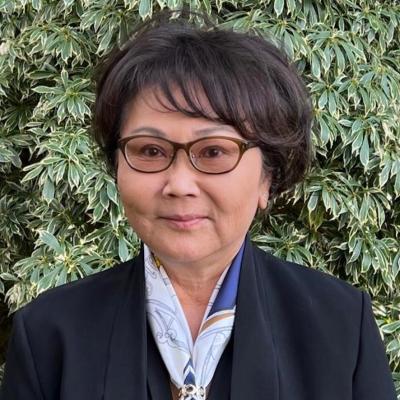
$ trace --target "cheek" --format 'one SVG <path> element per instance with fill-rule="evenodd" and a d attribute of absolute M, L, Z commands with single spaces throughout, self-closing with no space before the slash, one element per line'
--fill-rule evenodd
<path fill-rule="evenodd" d="M 117 174 L 117 185 L 121 200 L 126 214 L 129 219 L 130 213 L 140 212 L 146 202 L 142 200 L 146 191 L 147 185 L 143 185 L 140 178 L 132 171 L 125 166 L 120 164 Z"/>
<path fill-rule="evenodd" d="M 130 181 L 129 176 L 124 169 L 124 168 L 120 166 L 117 173 L 117 185 L 121 200 L 125 208 L 128 204 L 129 204 L 131 200 L 135 198 L 135 185 L 130 184 L 131 180 Z"/>
<path fill-rule="evenodd" d="M 219 187 L 219 191 L 220 195 L 218 197 L 220 206 L 224 211 L 226 217 L 230 219 L 230 224 L 239 224 L 245 221 L 247 222 L 253 218 L 257 210 L 259 194 L 259 189 L 258 180 L 251 176 L 239 177 L 229 180 L 225 185 Z M 221 187 L 224 189 L 221 191 Z"/>
<path fill-rule="evenodd" d="M 121 179 L 119 187 L 120 196 L 126 218 L 129 224 L 138 235 L 143 238 L 147 238 L 152 230 L 151 222 L 152 218 L 152 212 L 151 205 L 152 203 L 144 190 L 140 190 L 140 186 L 139 182 L 133 180 L 134 183 L 125 181 L 125 179 Z"/>

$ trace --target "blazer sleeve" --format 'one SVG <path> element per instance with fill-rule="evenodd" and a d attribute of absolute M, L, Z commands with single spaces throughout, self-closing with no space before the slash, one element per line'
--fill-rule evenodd
<path fill-rule="evenodd" d="M 27 332 L 24 321 L 23 308 L 14 314 L 13 321 L 13 325 L 7 352 L 5 369 L 3 381 L 0 390 L 0 400 L 42 400 L 44 399 L 38 378 L 35 362 L 31 349 Z"/>
<path fill-rule="evenodd" d="M 373 314 L 370 295 L 366 292 L 362 291 L 362 313 L 357 364 L 353 376 L 353 400 L 396 400 L 396 396 L 394 384 L 384 346 L 380 336 L 378 327 Z"/>

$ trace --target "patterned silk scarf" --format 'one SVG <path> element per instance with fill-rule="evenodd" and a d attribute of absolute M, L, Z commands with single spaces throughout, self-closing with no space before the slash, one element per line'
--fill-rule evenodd
<path fill-rule="evenodd" d="M 172 285 L 162 265 L 153 256 L 150 249 L 144 244 L 145 277 L 146 283 L 146 307 L 148 320 L 156 343 L 173 383 L 179 390 L 179 400 L 206 400 L 206 390 L 211 381 L 222 354 L 230 338 L 235 317 L 236 301 L 240 270 L 244 247 L 244 242 L 230 265 L 221 275 L 211 296 L 197 337 L 194 344 L 187 321 L 180 303 Z"/>

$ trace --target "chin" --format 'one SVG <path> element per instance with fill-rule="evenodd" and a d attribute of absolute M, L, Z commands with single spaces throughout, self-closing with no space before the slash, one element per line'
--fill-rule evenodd
<path fill-rule="evenodd" d="M 206 258 L 209 254 L 204 250 L 208 247 L 203 242 L 198 239 L 197 240 L 193 239 L 195 238 L 186 240 L 184 239 L 179 240 L 171 237 L 167 243 L 160 242 L 154 243 L 149 243 L 149 247 L 162 259 L 168 260 L 169 262 L 184 263 L 194 262 L 201 259 Z"/>
<path fill-rule="evenodd" d="M 195 245 L 190 245 L 182 243 L 181 244 L 177 244 L 173 246 L 159 247 L 158 249 L 159 253 L 165 255 L 163 256 L 168 257 L 177 261 L 182 261 L 180 262 L 188 261 L 192 261 L 205 256 L 202 249 Z"/>

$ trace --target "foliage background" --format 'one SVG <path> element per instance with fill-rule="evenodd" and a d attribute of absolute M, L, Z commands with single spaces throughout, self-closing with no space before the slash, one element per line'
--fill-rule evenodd
<path fill-rule="evenodd" d="M 396 1 L 353 0 L 319 1 L 303 0 L 156 0 L 63 0 L 0 0 L 0 352 L 0 364 L 4 363 L 12 313 L 45 290 L 110 267 L 117 262 L 131 258 L 138 249 L 138 240 L 124 218 L 113 179 L 109 176 L 96 148 L 87 134 L 94 97 L 93 71 L 98 59 L 109 51 L 114 44 L 123 41 L 136 22 L 147 17 L 160 8 L 176 9 L 186 4 L 193 10 L 213 11 L 221 17 L 219 25 L 240 30 L 254 29 L 284 47 L 301 72 L 312 94 L 316 119 L 314 125 L 315 163 L 305 182 L 274 200 L 268 215 L 258 217 L 252 227 L 252 236 L 258 245 L 279 256 L 335 275 L 369 292 L 373 300 L 374 313 L 386 346 L 400 400 L 400 252 L 399 248 L 400 142 L 400 73 L 400 39 L 399 35 L 400 7 Z"/>

